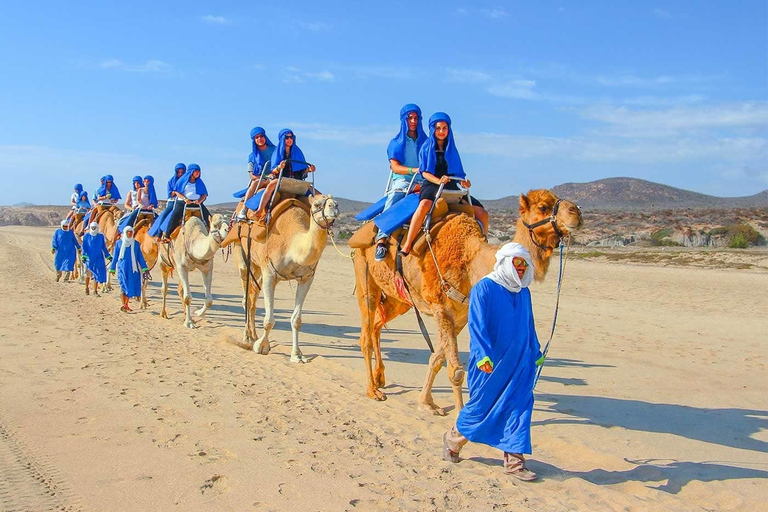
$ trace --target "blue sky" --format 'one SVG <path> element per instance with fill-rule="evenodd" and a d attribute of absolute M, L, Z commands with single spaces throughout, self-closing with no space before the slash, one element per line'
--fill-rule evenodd
<path fill-rule="evenodd" d="M 477 198 L 496 198 L 535 188 L 621 176 L 637 177 L 719 196 L 752 195 L 768 187 L 768 12 L 765 1 L 560 2 L 296 2 L 270 4 L 259 2 L 6 2 L 0 12 L 0 173 L 10 179 L 0 193 L 0 202 L 67 203 L 73 184 L 80 181 L 91 192 L 103 174 L 112 173 L 123 190 L 134 174 L 151 174 L 164 183 L 178 161 L 200 163 L 212 203 L 225 202 L 245 184 L 250 128 L 262 124 L 274 140 L 280 128 L 291 127 L 307 159 L 317 165 L 317 187 L 338 196 L 373 201 L 381 195 L 387 176 L 386 146 L 398 129 L 398 112 L 404 103 L 419 103 L 426 117 L 437 110 L 451 114 L 456 142 Z"/>

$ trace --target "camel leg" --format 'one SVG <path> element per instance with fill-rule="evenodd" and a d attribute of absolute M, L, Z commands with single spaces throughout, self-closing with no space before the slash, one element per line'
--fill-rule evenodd
<path fill-rule="evenodd" d="M 264 305 L 265 311 L 263 325 L 264 334 L 257 340 L 258 344 L 254 342 L 254 350 L 261 354 L 267 355 L 270 350 L 269 335 L 275 323 L 274 314 L 274 300 L 276 284 L 277 284 L 275 277 L 271 272 L 263 272 L 263 279 Z"/>
<path fill-rule="evenodd" d="M 355 289 L 361 316 L 361 332 L 359 341 L 367 377 L 367 386 L 366 395 L 370 398 L 380 401 L 386 400 L 386 394 L 380 390 L 373 373 L 372 366 L 372 357 L 375 346 L 379 344 L 379 340 L 374 328 L 376 311 L 382 292 L 368 272 L 365 256 L 360 253 L 354 260 L 356 278 L 357 282 Z M 382 375 L 379 379 L 383 379 L 383 363 L 381 369 Z"/>
<path fill-rule="evenodd" d="M 434 307 L 433 312 L 435 321 L 438 326 L 438 347 L 435 353 L 430 357 L 428 372 L 421 392 L 418 399 L 419 409 L 424 411 L 431 412 L 436 415 L 445 416 L 445 411 L 434 403 L 431 391 L 436 376 L 446 361 L 446 353 L 454 366 L 454 372 L 451 376 L 454 387 L 454 398 L 456 394 L 456 387 L 453 380 L 458 379 L 459 400 L 461 400 L 461 383 L 463 383 L 464 372 L 458 360 L 458 352 L 456 338 L 454 334 L 454 322 L 452 316 L 441 307 Z"/>
<path fill-rule="evenodd" d="M 457 414 L 464 407 L 464 403 L 462 391 L 466 373 L 459 357 L 458 341 L 457 338 L 467 320 L 461 319 L 455 322 L 453 331 L 446 348 L 448 373 L 449 379 L 451 383 L 454 397 L 454 402 Z"/>
<path fill-rule="evenodd" d="M 207 264 L 205 269 L 200 269 L 203 276 L 204 289 L 205 293 L 205 302 L 204 306 L 197 310 L 194 314 L 198 317 L 202 317 L 213 304 L 213 299 L 211 291 L 212 284 L 213 266 L 212 261 Z"/>
<path fill-rule="evenodd" d="M 168 289 L 168 282 L 170 270 L 163 265 L 161 265 L 162 277 L 161 293 L 162 295 L 162 308 L 160 316 L 167 319 L 169 318 L 166 309 Z"/>
<path fill-rule="evenodd" d="M 140 309 L 147 309 L 148 307 L 147 293 L 148 282 L 150 282 L 142 277 L 142 281 L 141 294 L 140 303 L 141 301 Z"/>
<path fill-rule="evenodd" d="M 386 385 L 385 372 L 385 367 L 381 352 L 381 343 L 380 339 L 382 330 L 387 322 L 407 312 L 410 308 L 408 304 L 389 298 L 382 304 L 382 308 L 376 308 L 377 318 L 374 325 L 373 336 L 373 344 L 375 361 L 374 372 L 373 370 L 374 383 L 378 388 L 382 388 Z M 381 317 L 382 311 L 384 312 L 384 318 Z"/>
<path fill-rule="evenodd" d="M 179 294 L 182 301 L 185 317 L 184 326 L 194 330 L 195 325 L 192 319 L 191 296 L 191 292 L 189 282 L 189 271 L 181 265 L 177 267 L 179 283 Z"/>
<path fill-rule="evenodd" d="M 247 342 L 252 343 L 258 338 L 256 327 L 256 322 L 257 302 L 260 290 L 257 285 L 258 281 L 249 284 L 248 316 L 246 326 L 246 330 Z M 261 274 L 260 268 L 256 265 L 252 265 L 253 276 L 258 280 Z"/>
<path fill-rule="evenodd" d="M 311 286 L 314 275 L 305 282 L 297 285 L 294 310 L 291 317 L 292 337 L 292 351 L 290 361 L 296 363 L 300 362 L 305 364 L 308 360 L 302 354 L 299 348 L 299 334 L 302 323 L 302 319 L 301 315 L 304 302 Z"/>

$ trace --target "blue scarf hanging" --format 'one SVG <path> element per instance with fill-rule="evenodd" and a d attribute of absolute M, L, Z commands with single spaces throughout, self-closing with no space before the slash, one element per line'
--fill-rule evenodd
<path fill-rule="evenodd" d="M 466 177 L 460 157 L 455 145 L 451 125 L 451 119 L 446 113 L 438 112 L 429 117 L 429 127 L 430 133 L 429 137 L 422 147 L 419 156 L 419 165 L 421 172 L 435 173 L 437 141 L 435 137 L 435 125 L 439 122 L 446 122 L 450 128 L 444 150 L 445 159 L 448 166 L 448 175 L 461 178 Z"/>
<path fill-rule="evenodd" d="M 264 128 L 256 126 L 250 132 L 252 147 L 252 152 L 249 156 L 249 162 L 254 163 L 254 173 L 258 176 L 266 162 L 263 159 L 261 153 L 253 139 L 257 135 L 262 133 L 265 137 L 267 148 L 271 147 L 274 148 L 275 146 L 270 140 L 266 134 Z"/>
<path fill-rule="evenodd" d="M 404 161 L 405 143 L 408 136 L 408 114 L 415 111 L 419 117 L 419 121 L 417 125 L 417 152 L 427 140 L 427 136 L 422 127 L 422 115 L 421 110 L 416 104 L 407 104 L 400 110 L 400 116 L 401 124 L 400 131 L 397 136 L 392 139 L 389 144 L 387 150 L 388 159 L 393 159 L 402 164 Z"/>
<path fill-rule="evenodd" d="M 158 207 L 158 202 L 157 195 L 155 189 L 153 176 L 148 175 L 144 177 L 144 180 L 148 180 L 149 182 L 147 186 L 147 189 L 149 197 L 149 201 L 150 205 L 156 208 Z"/>
<path fill-rule="evenodd" d="M 104 196 L 108 193 L 111 194 L 110 199 L 118 200 L 122 198 L 118 189 L 115 183 L 112 175 L 104 175 L 104 182 L 98 190 L 97 192 L 97 196 Z M 107 182 L 111 182 L 112 184 L 111 188 L 107 191 Z"/>
<path fill-rule="evenodd" d="M 289 134 L 293 135 L 293 144 L 290 155 L 291 164 L 293 173 L 301 172 L 309 167 L 305 164 L 296 162 L 304 162 L 306 161 L 302 151 L 297 145 L 297 139 L 295 134 L 289 129 L 284 129 L 279 132 L 279 141 L 277 147 L 272 156 L 270 164 L 272 169 L 276 168 L 285 157 L 285 136 Z"/>
<path fill-rule="evenodd" d="M 176 191 L 183 194 L 186 187 L 192 177 L 193 171 L 201 171 L 199 164 L 191 163 L 188 168 L 186 174 L 181 177 L 177 182 Z M 194 183 L 196 188 L 196 193 L 201 196 L 208 195 L 207 189 L 201 177 L 198 177 Z"/>

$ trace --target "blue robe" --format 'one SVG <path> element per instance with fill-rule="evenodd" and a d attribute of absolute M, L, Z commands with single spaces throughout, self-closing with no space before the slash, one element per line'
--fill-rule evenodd
<path fill-rule="evenodd" d="M 121 248 L 123 243 L 121 238 L 115 245 L 112 262 L 110 266 L 111 272 L 116 270 L 119 283 L 123 294 L 130 298 L 141 297 L 142 277 L 142 271 L 147 270 L 147 265 L 140 249 L 140 244 L 134 240 L 131 249 L 125 251 L 124 258 L 119 258 Z M 130 250 L 134 251 L 138 270 L 135 273 L 132 269 Z"/>
<path fill-rule="evenodd" d="M 469 310 L 470 354 L 468 373 L 469 401 L 459 414 L 456 425 L 457 430 L 471 441 L 486 444 L 510 453 L 531 454 L 530 425 L 534 399 L 533 390 L 536 368 L 536 360 L 541 356 L 539 343 L 536 335 L 529 289 L 524 287 L 519 293 L 513 293 L 490 279 L 484 278 L 471 289 Z M 477 364 L 487 357 L 494 363 L 492 373 L 488 374 L 478 369 Z"/>
<path fill-rule="evenodd" d="M 86 258 L 85 264 L 87 270 L 91 272 L 94 279 L 97 283 L 106 283 L 107 271 L 105 259 L 110 257 L 105 238 L 101 232 L 94 235 L 88 232 L 84 235 L 82 247 L 83 249 L 83 254 Z"/>
<path fill-rule="evenodd" d="M 74 266 L 77 258 L 77 252 L 81 247 L 74 234 L 71 230 L 57 229 L 52 238 L 52 248 L 56 250 L 54 261 L 55 267 L 57 271 L 63 271 L 70 272 L 74 270 Z"/>

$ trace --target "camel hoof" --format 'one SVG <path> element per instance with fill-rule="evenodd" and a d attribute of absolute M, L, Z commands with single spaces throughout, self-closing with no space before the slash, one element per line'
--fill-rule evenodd
<path fill-rule="evenodd" d="M 162 318 L 169 319 L 169 317 L 165 311 L 162 311 L 160 315 L 161 317 Z"/>
<path fill-rule="evenodd" d="M 295 363 L 307 363 L 309 360 L 304 356 L 300 353 L 298 354 L 292 354 L 290 360 L 290 362 Z"/>
<path fill-rule="evenodd" d="M 386 386 L 386 382 L 385 378 L 383 374 L 379 375 L 381 376 L 374 376 L 374 385 L 378 388 L 382 388 Z"/>
<path fill-rule="evenodd" d="M 186 327 L 190 329 L 195 329 L 196 327 L 193 321 L 185 321 L 185 327 Z"/>
<path fill-rule="evenodd" d="M 256 348 L 255 342 L 254 344 L 254 348 L 256 352 L 262 355 L 268 355 L 270 351 L 270 347 L 269 342 L 265 341 L 264 341 Z"/>
<path fill-rule="evenodd" d="M 386 401 L 387 399 L 387 395 L 379 389 L 375 389 L 371 390 L 369 389 L 367 393 L 367 396 L 377 401 Z"/>
<path fill-rule="evenodd" d="M 446 413 L 444 409 L 432 403 L 432 404 L 419 404 L 419 410 L 430 413 L 436 416 L 446 416 Z"/>
<path fill-rule="evenodd" d="M 202 317 L 204 316 L 206 312 L 206 308 L 203 308 L 196 310 L 194 314 L 198 317 Z"/>

